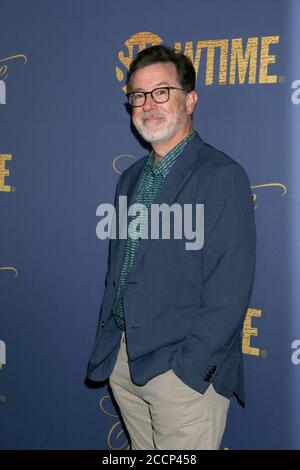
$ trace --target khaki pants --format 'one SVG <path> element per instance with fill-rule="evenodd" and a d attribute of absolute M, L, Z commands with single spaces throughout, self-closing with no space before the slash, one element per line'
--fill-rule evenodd
<path fill-rule="evenodd" d="M 120 348 L 115 366 L 109 380 L 112 391 L 121 413 L 131 440 L 131 450 L 163 449 L 168 450 L 187 450 L 192 449 L 215 450 L 219 449 L 225 427 L 230 400 L 215 392 L 212 383 L 208 388 L 206 392 L 202 394 L 187 385 L 170 369 L 166 372 L 155 377 L 142 386 L 134 384 L 131 379 L 129 371 L 125 332 L 122 333 Z"/>

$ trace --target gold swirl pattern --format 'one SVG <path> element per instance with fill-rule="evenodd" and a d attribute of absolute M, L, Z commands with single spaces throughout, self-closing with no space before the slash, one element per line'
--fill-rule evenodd
<path fill-rule="evenodd" d="M 283 189 L 283 194 L 282 192 L 281 196 L 285 196 L 287 193 L 287 186 L 284 184 L 274 182 L 276 183 L 268 183 L 256 185 L 251 186 L 251 189 L 257 188 L 270 187 L 279 187 Z M 253 193 L 253 201 L 255 202 L 257 197 L 255 193 Z M 258 207 L 256 204 L 255 209 Z"/>
<path fill-rule="evenodd" d="M 23 59 L 25 65 L 28 61 L 27 56 L 24 54 L 15 54 L 7 57 L 1 58 L 0 59 L 0 63 L 3 62 L 5 62 L 16 59 Z M 6 79 L 8 75 L 7 70 L 8 72 L 8 65 L 4 64 L 5 65 L 0 65 L 0 79 L 4 80 Z"/>
<path fill-rule="evenodd" d="M 107 440 L 108 447 L 113 450 L 119 450 L 124 449 L 129 450 L 130 446 L 127 439 L 121 422 L 119 419 L 118 415 L 115 414 L 106 409 L 105 403 L 108 399 L 111 404 L 111 397 L 108 395 L 106 395 L 101 398 L 99 403 L 100 409 L 106 415 L 117 419 L 117 421 L 111 425 L 108 433 Z M 123 438 L 119 446 L 120 438 Z M 116 441 L 116 445 L 114 444 Z"/>
<path fill-rule="evenodd" d="M 120 174 L 123 172 L 121 171 L 117 168 L 117 167 L 116 163 L 121 159 L 125 157 L 129 157 L 130 158 L 135 159 L 137 158 L 133 156 L 128 154 L 123 154 L 125 155 L 120 155 L 114 158 L 112 165 L 113 169 L 116 173 Z"/>
<path fill-rule="evenodd" d="M 18 272 L 16 268 L 14 267 L 0 267 L 0 271 L 3 270 L 3 271 L 10 270 L 15 272 L 15 276 L 13 277 L 17 277 L 18 276 Z"/>

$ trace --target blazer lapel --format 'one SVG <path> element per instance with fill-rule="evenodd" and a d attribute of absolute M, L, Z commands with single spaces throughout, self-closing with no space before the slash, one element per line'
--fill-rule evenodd
<path fill-rule="evenodd" d="M 172 205 L 177 195 L 193 171 L 195 162 L 197 161 L 198 152 L 205 143 L 197 132 L 195 135 L 185 146 L 177 161 L 175 162 L 160 189 L 153 203 L 158 204 L 167 203 L 165 204 Z M 142 166 L 142 172 L 140 167 L 136 169 L 135 174 L 130 176 L 130 182 L 127 188 L 127 209 L 133 203 L 137 188 L 142 176 L 147 157 L 146 156 Z M 131 269 L 129 275 L 129 279 L 133 275 L 141 259 L 150 246 L 151 242 L 154 242 L 150 238 L 150 233 L 148 233 L 149 238 L 140 240 L 139 246 Z M 116 254 L 115 273 L 115 279 L 119 279 L 125 250 L 126 240 L 119 240 L 118 247 Z M 150 210 L 148 216 L 148 229 L 150 229 Z"/>

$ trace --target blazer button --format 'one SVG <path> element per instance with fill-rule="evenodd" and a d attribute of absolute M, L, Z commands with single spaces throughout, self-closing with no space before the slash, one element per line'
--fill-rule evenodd
<path fill-rule="evenodd" d="M 114 279 L 113 282 L 113 286 L 116 286 L 116 283 Z"/>
<path fill-rule="evenodd" d="M 102 329 L 104 327 L 105 323 L 104 321 L 101 321 L 100 326 Z"/>

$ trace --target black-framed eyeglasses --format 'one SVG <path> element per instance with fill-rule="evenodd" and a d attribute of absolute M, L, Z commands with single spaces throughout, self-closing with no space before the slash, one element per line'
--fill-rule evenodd
<path fill-rule="evenodd" d="M 170 90 L 175 89 L 185 91 L 184 89 L 176 87 L 170 86 L 163 87 L 159 87 L 147 92 L 138 91 L 127 93 L 126 95 L 130 104 L 134 107 L 138 107 L 143 106 L 146 100 L 146 94 L 150 94 L 153 100 L 157 103 L 164 103 L 168 101 L 170 96 Z"/>

